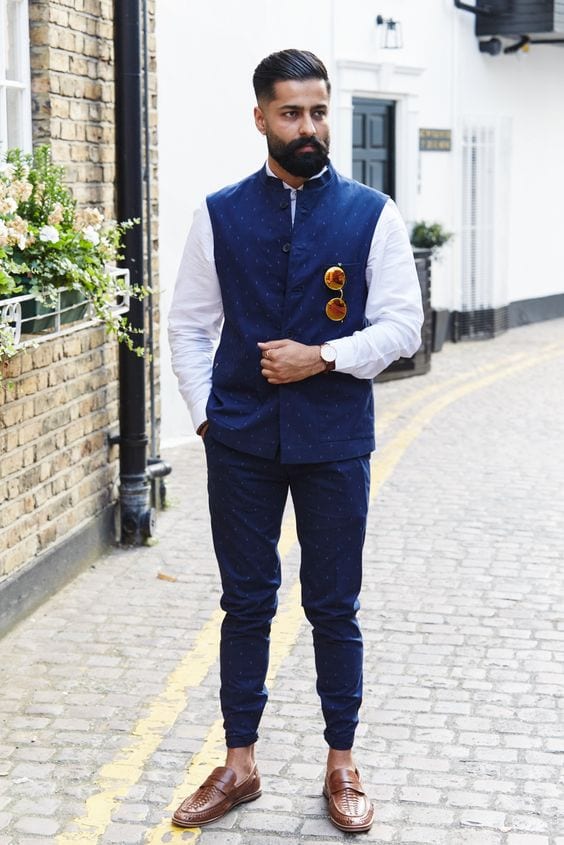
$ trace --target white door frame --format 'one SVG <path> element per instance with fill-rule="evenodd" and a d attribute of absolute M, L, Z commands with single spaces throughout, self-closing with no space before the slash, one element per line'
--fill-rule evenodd
<path fill-rule="evenodd" d="M 396 103 L 396 134 L 395 165 L 396 201 L 405 219 L 412 222 L 415 218 L 418 178 L 419 80 L 424 69 L 420 67 L 383 62 L 375 63 L 351 60 L 337 60 L 336 109 L 336 133 L 333 146 L 333 158 L 338 169 L 346 176 L 352 176 L 352 149 L 353 99 L 357 97 L 392 100 Z"/>

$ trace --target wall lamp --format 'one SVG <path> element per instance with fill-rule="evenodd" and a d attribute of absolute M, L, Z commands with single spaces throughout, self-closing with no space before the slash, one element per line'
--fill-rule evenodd
<path fill-rule="evenodd" d="M 383 27 L 380 31 L 380 46 L 385 49 L 399 49 L 403 47 L 402 30 L 401 23 L 391 18 L 386 19 L 381 15 L 376 16 L 376 25 L 378 28 Z"/>
<path fill-rule="evenodd" d="M 491 38 L 486 40 L 478 40 L 479 51 L 492 56 L 496 56 L 500 54 L 502 50 L 502 43 L 500 39 L 496 37 Z"/>

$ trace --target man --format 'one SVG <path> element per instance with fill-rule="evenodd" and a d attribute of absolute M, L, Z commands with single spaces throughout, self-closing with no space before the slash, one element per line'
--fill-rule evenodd
<path fill-rule="evenodd" d="M 324 788 L 331 820 L 340 830 L 367 831 L 373 822 L 373 808 L 364 791 L 351 753 L 362 693 L 362 637 L 356 620 L 369 492 L 369 456 L 374 447 L 372 379 L 397 357 L 413 355 L 420 345 L 421 296 L 406 230 L 393 203 L 384 194 L 337 175 L 328 158 L 330 83 L 323 63 L 308 51 L 286 50 L 266 57 L 252 77 L 256 95 L 255 124 L 268 143 L 268 162 L 259 172 L 210 196 L 196 216 L 183 255 L 170 316 L 170 336 L 174 371 L 206 450 L 212 533 L 222 581 L 221 700 L 227 747 L 226 766 L 215 769 L 202 786 L 182 803 L 172 818 L 180 826 L 198 826 L 218 819 L 234 806 L 260 796 L 260 781 L 254 757 L 258 726 L 265 703 L 270 624 L 275 612 L 281 571 L 277 547 L 288 489 L 292 495 L 301 550 L 302 605 L 313 630 L 317 680 L 329 750 Z"/>

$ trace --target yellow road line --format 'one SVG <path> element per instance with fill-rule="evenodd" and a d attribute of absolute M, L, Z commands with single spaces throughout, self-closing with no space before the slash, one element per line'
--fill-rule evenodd
<path fill-rule="evenodd" d="M 446 407 L 460 398 L 519 371 L 554 358 L 553 346 L 536 357 L 515 356 L 510 360 L 515 362 L 503 367 L 497 365 L 480 368 L 481 372 L 493 370 L 490 374 L 461 386 L 436 400 L 417 414 L 409 424 L 386 445 L 376 457 L 370 494 L 371 502 L 390 476 L 407 449 L 433 417 Z M 182 829 L 173 826 L 170 821 L 170 815 L 183 799 L 197 788 L 213 767 L 224 764 L 225 750 L 222 720 L 218 719 L 212 726 L 203 747 L 192 759 L 183 782 L 177 788 L 167 809 L 168 813 L 156 827 L 147 833 L 143 845 L 159 845 L 171 842 L 183 842 L 196 843 L 202 833 L 200 828 Z M 284 659 L 288 656 L 297 638 L 304 620 L 299 603 L 299 582 L 296 582 L 286 603 L 284 611 L 276 617 L 272 631 L 271 658 L 268 684 L 272 684 Z M 563 349 L 555 354 L 564 354 Z M 450 381 L 459 381 L 458 377 Z"/>
<path fill-rule="evenodd" d="M 376 454 L 372 476 L 371 499 L 376 495 L 390 475 L 409 446 L 419 435 L 432 418 L 445 408 L 457 400 L 522 370 L 527 369 L 558 357 L 564 355 L 564 347 L 554 344 L 535 356 L 527 356 L 508 366 L 498 368 L 489 374 L 461 385 L 427 405 L 415 415 L 412 419 L 380 452 Z"/>
<path fill-rule="evenodd" d="M 278 551 L 282 561 L 288 554 L 297 540 L 295 520 L 293 513 L 289 513 L 285 519 L 282 528 L 280 539 L 278 545 Z"/>
<path fill-rule="evenodd" d="M 190 690 L 200 685 L 217 658 L 219 642 L 219 626 L 224 613 L 218 609 L 199 631 L 193 647 L 169 676 L 165 688 L 150 705 L 148 716 L 138 721 L 128 742 L 111 762 L 102 767 L 96 781 L 98 791 L 87 800 L 85 814 L 74 822 L 72 831 L 60 835 L 57 840 L 58 845 L 93 845 L 103 833 L 110 822 L 112 812 L 118 800 L 124 797 L 131 786 L 137 782 L 146 762 L 162 742 L 163 737 L 186 707 L 187 699 Z"/>
<path fill-rule="evenodd" d="M 222 717 L 214 722 L 202 747 L 192 758 L 184 780 L 175 790 L 174 795 L 161 822 L 146 834 L 144 845 L 156 845 L 173 842 L 196 842 L 200 834 L 200 828 L 183 829 L 173 826 L 170 821 L 170 816 L 183 799 L 194 791 L 205 779 L 213 767 L 225 765 L 225 741 Z M 304 618 L 300 602 L 300 582 L 295 581 L 282 609 L 276 616 L 272 628 L 271 646 L 267 686 L 272 687 L 280 667 L 297 640 Z"/>
<path fill-rule="evenodd" d="M 86 813 L 74 822 L 72 831 L 58 836 L 57 845 L 94 845 L 110 823 L 113 810 L 117 803 L 138 780 L 146 762 L 159 745 L 163 737 L 186 706 L 189 690 L 199 685 L 217 659 L 219 625 L 224 614 L 217 610 L 199 632 L 195 645 L 169 677 L 164 690 L 151 704 L 149 715 L 137 723 L 127 744 L 112 761 L 103 767 L 97 779 L 98 791 L 86 801 Z M 496 369 L 489 375 L 477 380 L 470 373 L 469 381 L 423 408 L 377 455 L 371 493 L 373 499 L 391 474 L 408 447 L 432 418 L 444 408 L 461 397 L 521 370 L 534 366 L 564 353 L 560 346 L 553 344 L 544 348 L 544 352 Z M 292 587 L 289 598 L 274 623 L 270 679 L 275 677 L 279 667 L 296 640 L 302 620 L 299 604 L 299 582 Z M 206 748 L 211 755 L 206 758 L 208 767 L 213 759 L 212 748 L 223 748 L 223 739 L 215 723 L 201 752 L 194 757 L 188 771 L 185 784 L 199 783 L 196 774 Z M 293 519 L 284 523 L 279 545 L 280 556 L 284 558 L 296 541 L 295 526 Z M 458 376 L 445 382 L 427 386 L 397 406 L 402 410 L 429 394 L 459 380 Z M 178 832 L 167 821 L 166 842 Z M 388 414 L 386 426 L 402 411 L 396 409 Z M 200 832 L 195 829 L 192 838 L 184 841 L 196 841 Z M 483 370 L 493 369 L 488 364 Z M 189 831 L 184 831 L 184 836 L 191 835 Z"/>
<path fill-rule="evenodd" d="M 111 762 L 101 769 L 96 781 L 98 791 L 87 800 L 85 814 L 73 823 L 73 830 L 60 835 L 57 841 L 58 845 L 94 845 L 110 823 L 112 813 L 119 800 L 124 798 L 130 788 L 139 780 L 146 762 L 159 746 L 164 736 L 187 705 L 189 690 L 199 686 L 217 659 L 218 652 L 220 624 L 224 614 L 219 608 L 199 631 L 196 643 L 168 678 L 164 689 L 151 704 L 148 716 L 137 723 L 132 732 L 130 740 Z M 278 547 L 282 559 L 286 556 L 296 541 L 295 522 L 292 517 L 284 522 Z"/>
<path fill-rule="evenodd" d="M 406 410 L 426 398 L 460 383 L 473 379 L 480 375 L 499 370 L 529 357 L 527 352 L 519 352 L 514 354 L 470 370 L 463 371 L 447 379 L 426 385 L 411 395 L 393 404 L 390 408 L 376 414 L 376 425 L 378 434 L 382 433 L 392 423 Z M 542 347 L 542 355 L 558 348 L 558 344 L 547 344 Z"/>

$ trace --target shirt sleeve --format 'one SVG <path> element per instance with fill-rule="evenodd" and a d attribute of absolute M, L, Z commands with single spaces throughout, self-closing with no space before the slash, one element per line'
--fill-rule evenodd
<path fill-rule="evenodd" d="M 180 391 L 188 407 L 196 430 L 206 418 L 206 406 L 211 390 L 213 359 L 223 320 L 223 307 L 219 282 L 215 266 L 212 227 L 206 202 L 195 213 L 193 223 L 187 238 L 180 265 L 169 315 L 168 332 L 172 358 L 172 368 L 178 380 Z"/>
<path fill-rule="evenodd" d="M 353 375 L 358 378 L 373 378 L 399 357 L 410 357 L 420 348 L 423 317 L 421 291 L 411 246 L 406 227 L 394 202 L 389 199 L 382 211 L 373 235 L 366 271 L 368 291 L 365 315 L 369 325 L 350 336 L 329 341 L 337 352 L 335 370 Z"/>

